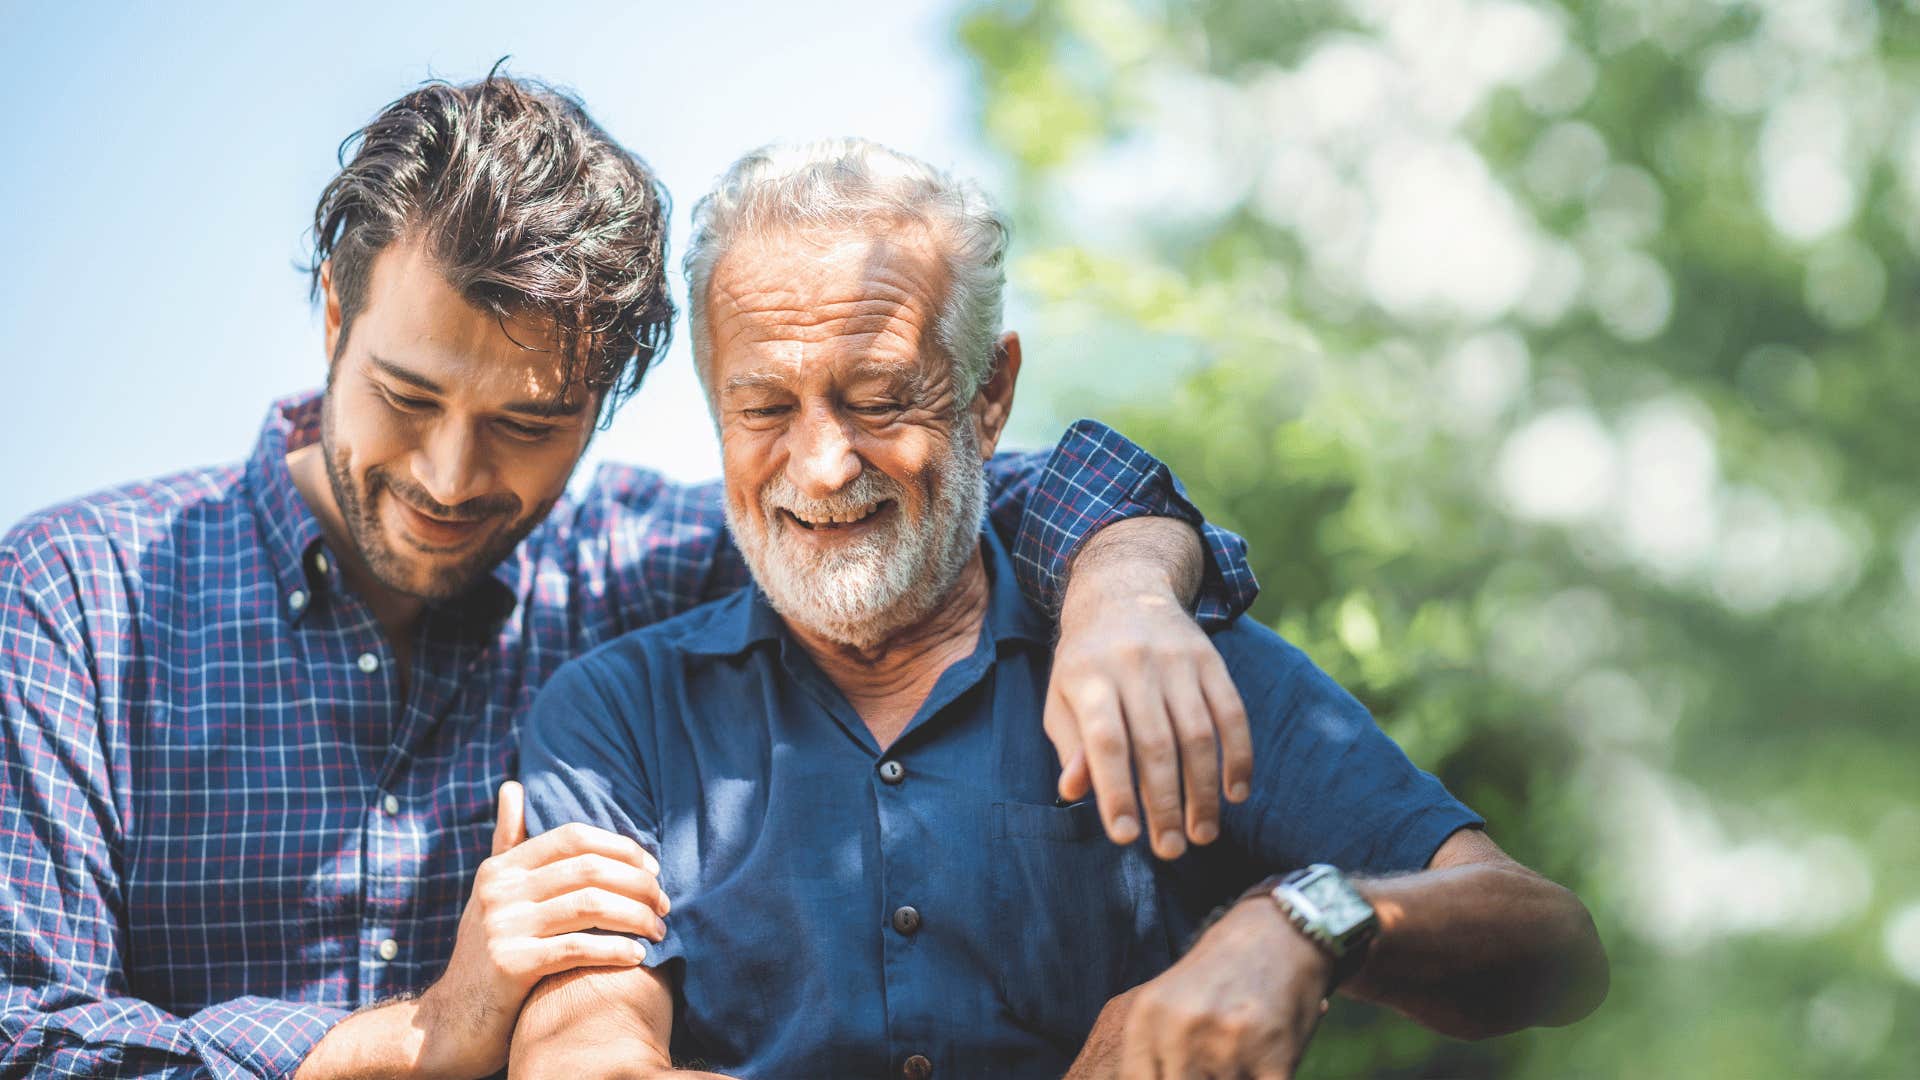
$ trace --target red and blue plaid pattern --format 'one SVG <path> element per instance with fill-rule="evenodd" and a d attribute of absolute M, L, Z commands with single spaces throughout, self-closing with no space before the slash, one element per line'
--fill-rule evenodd
<path fill-rule="evenodd" d="M 725 531 L 718 484 L 679 486 L 645 470 L 605 466 L 583 497 L 565 500 L 489 579 L 456 602 L 430 608 L 416 638 L 404 697 L 394 654 L 367 608 L 348 591 L 286 469 L 285 454 L 317 438 L 318 395 L 278 402 L 244 465 L 189 472 L 107 492 L 29 517 L 0 541 L 0 1019 L 0 1075 L 284 1077 L 347 1011 L 425 987 L 447 962 L 470 881 L 488 849 L 496 786 L 514 770 L 518 719 L 560 662 L 611 637 L 734 591 L 748 576 Z M 1076 546 L 1103 523 L 1145 513 L 1200 520 L 1164 465 L 1107 427 L 1082 420 L 1051 454 L 1001 455 L 991 467 L 993 525 L 1015 541 L 1015 564 L 1028 595 L 1051 605 Z M 1207 526 L 1210 565 L 1201 616 L 1217 621 L 1245 609 L 1256 591 L 1240 539 Z"/>

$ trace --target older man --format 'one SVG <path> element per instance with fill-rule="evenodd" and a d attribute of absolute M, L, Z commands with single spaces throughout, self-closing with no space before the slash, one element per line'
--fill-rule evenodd
<path fill-rule="evenodd" d="M 1334 982 L 1448 1032 L 1474 1036 L 1584 1016 L 1605 990 L 1605 961 L 1580 901 L 1502 855 L 1471 812 L 1407 760 L 1353 699 L 1269 630 L 1239 622 L 1213 635 L 1247 705 L 1256 745 L 1253 798 L 1224 812 L 1221 839 L 1169 864 L 1102 839 L 1095 807 L 1054 800 L 1055 754 L 1037 729 L 1050 668 L 1046 627 L 1017 589 L 1004 545 L 982 529 L 982 462 L 999 441 L 1022 361 L 1018 337 L 998 332 L 1003 227 L 975 191 L 873 144 L 841 142 L 746 157 L 699 207 L 688 261 L 697 352 L 723 441 L 728 521 L 754 574 L 754 589 L 606 645 L 559 672 L 533 708 L 522 761 L 534 831 L 580 821 L 615 830 L 657 852 L 672 910 L 643 967 L 556 975 L 537 988 L 515 1029 L 514 1070 L 529 1076 L 638 1075 L 684 1063 L 744 1076 L 1057 1076 L 1064 1070 L 1168 1077 L 1287 1074 L 1298 1060 Z M 1225 910 L 1183 959 L 1177 949 L 1217 906 Z"/>

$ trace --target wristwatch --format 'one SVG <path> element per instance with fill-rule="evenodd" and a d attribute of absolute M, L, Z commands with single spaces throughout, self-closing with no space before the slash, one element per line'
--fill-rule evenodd
<path fill-rule="evenodd" d="M 1373 907 L 1334 866 L 1315 863 L 1281 877 L 1269 878 L 1249 892 L 1264 891 L 1277 903 L 1292 925 L 1334 959 L 1329 992 L 1358 970 L 1377 931 L 1379 921 Z"/>

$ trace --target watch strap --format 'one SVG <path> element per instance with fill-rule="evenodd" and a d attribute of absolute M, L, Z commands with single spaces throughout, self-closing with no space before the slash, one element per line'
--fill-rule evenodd
<path fill-rule="evenodd" d="M 1353 975 L 1364 963 L 1377 933 L 1377 925 L 1346 943 L 1344 948 L 1338 943 L 1324 940 L 1310 930 L 1276 891 L 1303 872 L 1297 870 L 1287 873 L 1273 874 L 1250 886 L 1232 901 L 1217 908 L 1202 921 L 1188 941 L 1188 950 L 1230 910 L 1246 900 L 1264 896 L 1277 905 L 1291 925 L 1332 959 L 1328 989 L 1329 993 Z"/>

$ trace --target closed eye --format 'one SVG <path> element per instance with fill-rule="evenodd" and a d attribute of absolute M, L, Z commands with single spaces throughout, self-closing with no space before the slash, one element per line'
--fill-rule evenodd
<path fill-rule="evenodd" d="M 554 429 L 549 425 L 531 425 L 505 419 L 498 421 L 499 426 L 510 435 L 525 441 L 537 441 L 545 438 L 551 434 Z"/>
<path fill-rule="evenodd" d="M 392 407 L 404 412 L 419 412 L 432 408 L 435 403 L 428 399 L 402 395 L 383 387 L 379 387 L 379 392 Z"/>

